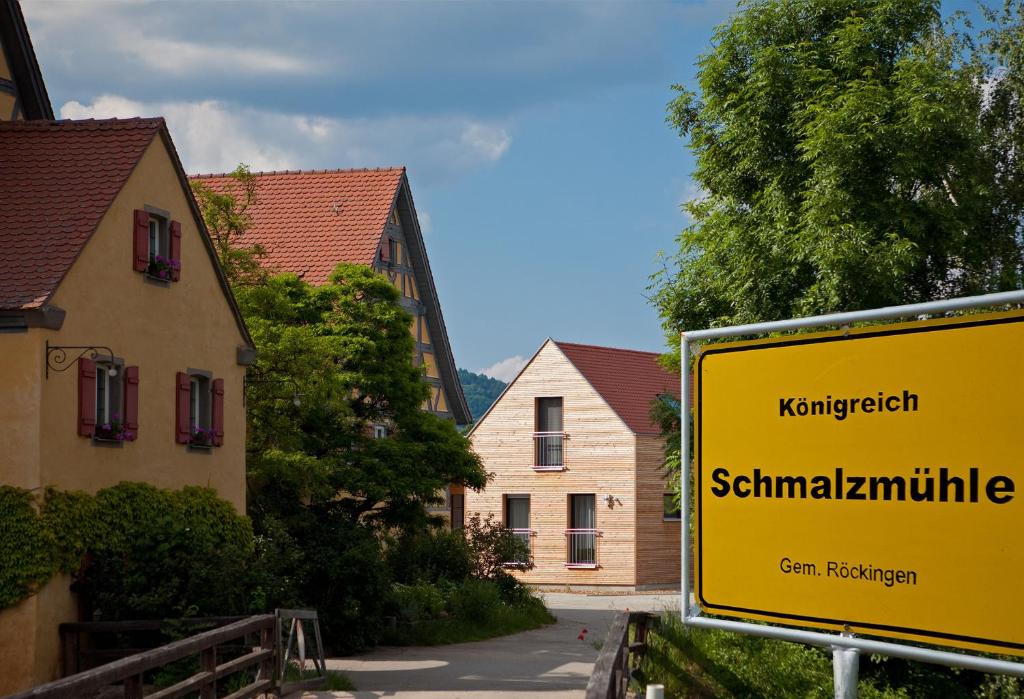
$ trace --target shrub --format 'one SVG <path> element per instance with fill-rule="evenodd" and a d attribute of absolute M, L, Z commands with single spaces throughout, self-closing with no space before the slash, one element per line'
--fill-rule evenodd
<path fill-rule="evenodd" d="M 433 619 L 440 617 L 445 607 L 445 600 L 440 589 L 429 583 L 421 582 L 409 585 L 398 583 L 393 583 L 389 596 L 389 605 L 401 621 L 413 623 Z"/>
<path fill-rule="evenodd" d="M 77 586 L 95 606 L 96 612 L 105 620 L 168 618 L 241 614 L 248 611 L 248 585 L 249 569 L 254 553 L 254 541 L 249 521 L 209 488 L 187 487 L 177 491 L 163 490 L 144 483 L 124 483 L 98 492 L 95 498 L 95 530 L 88 547 L 91 560 Z"/>
<path fill-rule="evenodd" d="M 484 520 L 476 512 L 467 521 L 464 530 L 470 553 L 472 575 L 478 579 L 493 580 L 508 575 L 505 564 L 511 561 L 525 561 L 519 569 L 529 569 L 533 567 L 528 546 L 510 530 L 494 520 L 494 516 L 490 513 Z"/>
<path fill-rule="evenodd" d="M 529 587 L 507 572 L 503 571 L 496 576 L 493 582 L 498 589 L 502 600 L 506 603 L 512 605 L 523 604 L 534 601 L 541 601 L 534 596 Z"/>
<path fill-rule="evenodd" d="M 502 607 L 502 602 L 499 589 L 493 582 L 484 580 L 468 579 L 452 594 L 450 601 L 450 608 L 453 615 L 458 618 L 480 624 L 485 624 L 491 621 Z"/>
<path fill-rule="evenodd" d="M 389 566 L 396 581 L 407 584 L 422 581 L 435 583 L 441 580 L 459 582 L 467 578 L 472 570 L 471 553 L 465 537 L 458 531 L 452 531 L 445 529 L 430 529 L 422 531 L 405 533 L 388 549 L 387 557 Z"/>
<path fill-rule="evenodd" d="M 0 557 L 5 563 L 0 572 L 0 608 L 13 605 L 31 594 L 58 572 L 79 573 L 75 588 L 84 594 L 106 619 L 163 618 L 205 614 L 231 614 L 246 611 L 246 567 L 252 555 L 252 533 L 247 520 L 209 489 L 192 487 L 177 491 L 161 490 L 143 483 L 122 483 L 90 496 L 80 492 L 65 492 L 48 489 L 40 495 L 10 487 L 0 487 Z"/>
<path fill-rule="evenodd" d="M 298 594 L 304 606 L 318 610 L 325 645 L 331 652 L 345 654 L 376 644 L 380 632 L 391 580 L 378 537 L 370 527 L 353 520 L 349 514 L 340 508 L 325 506 L 313 508 L 303 517 L 289 521 L 289 531 L 302 553 L 303 568 L 299 578 Z"/>
<path fill-rule="evenodd" d="M 798 644 L 717 630 L 685 628 L 676 614 L 662 615 L 659 625 L 648 638 L 648 647 L 638 674 L 640 683 L 664 683 L 667 697 L 833 697 L 831 657 L 827 651 Z M 858 695 L 864 699 L 906 699 L 910 697 L 1013 699 L 1024 696 L 1015 678 L 1002 678 L 975 672 L 875 656 L 861 656 Z"/>

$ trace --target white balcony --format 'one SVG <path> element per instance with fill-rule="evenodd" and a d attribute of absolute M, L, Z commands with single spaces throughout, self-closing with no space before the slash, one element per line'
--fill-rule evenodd
<path fill-rule="evenodd" d="M 535 432 L 533 436 L 535 444 L 534 455 L 534 471 L 565 471 L 564 456 L 564 442 L 567 435 L 563 432 Z"/>
<path fill-rule="evenodd" d="M 601 530 L 591 529 L 566 529 L 565 533 L 566 537 L 566 567 L 578 569 L 593 569 L 599 567 L 598 558 L 598 542 L 602 534 Z"/>

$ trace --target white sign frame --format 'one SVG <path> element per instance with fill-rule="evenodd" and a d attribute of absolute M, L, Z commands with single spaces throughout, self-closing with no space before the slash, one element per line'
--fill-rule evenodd
<path fill-rule="evenodd" d="M 691 461 L 688 457 L 692 443 L 690 392 L 690 357 L 699 353 L 702 341 L 831 326 L 843 328 L 859 322 L 906 318 L 912 318 L 965 310 L 1024 304 L 1024 290 L 851 312 L 831 314 L 686 332 L 680 334 L 681 372 L 681 447 L 680 500 L 683 530 L 681 553 L 681 617 L 685 626 L 730 631 L 833 649 L 836 696 L 856 696 L 857 653 L 878 654 L 910 660 L 1020 677 L 1024 677 L 1024 663 L 894 642 L 872 640 L 854 635 L 819 632 L 775 624 L 769 625 L 702 616 L 701 609 L 694 599 L 690 583 L 691 538 Z"/>

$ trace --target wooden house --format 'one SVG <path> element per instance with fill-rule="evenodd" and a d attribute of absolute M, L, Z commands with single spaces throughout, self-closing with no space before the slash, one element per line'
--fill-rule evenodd
<path fill-rule="evenodd" d="M 466 513 L 493 516 L 527 542 L 534 568 L 517 573 L 525 583 L 548 587 L 645 589 L 678 586 L 680 578 L 680 520 L 662 467 L 664 440 L 650 416 L 654 401 L 678 399 L 679 379 L 658 365 L 658 354 L 561 342 L 548 339 L 470 432 L 470 440 L 493 479 L 482 493 L 466 492 Z"/>

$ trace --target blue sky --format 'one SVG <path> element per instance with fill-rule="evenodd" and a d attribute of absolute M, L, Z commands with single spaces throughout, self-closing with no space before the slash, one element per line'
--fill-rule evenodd
<path fill-rule="evenodd" d="M 665 347 L 658 317 L 643 296 L 649 278 L 685 223 L 679 204 L 694 192 L 691 156 L 664 120 L 673 82 L 692 84 L 696 57 L 708 47 L 714 27 L 735 10 L 733 0 L 693 0 L 677 2 L 504 2 L 76 3 L 23 0 L 23 6 L 55 111 L 68 118 L 164 115 L 189 172 L 225 171 L 242 161 L 259 170 L 407 165 L 457 365 L 505 379 L 550 336 L 557 339 L 657 351 Z"/>

